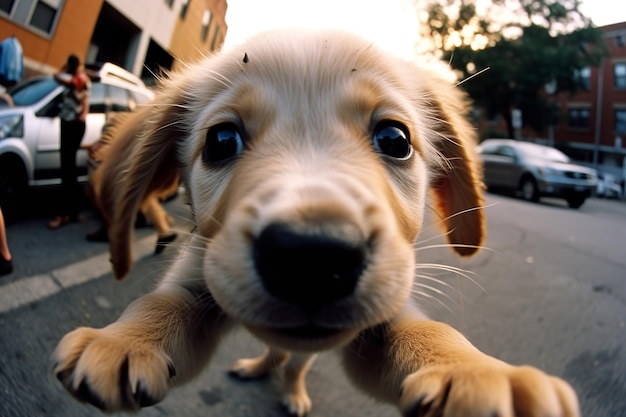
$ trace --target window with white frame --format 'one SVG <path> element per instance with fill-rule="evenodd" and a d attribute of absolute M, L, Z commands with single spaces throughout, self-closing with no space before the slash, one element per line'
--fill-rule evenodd
<path fill-rule="evenodd" d="M 217 45 L 218 40 L 220 31 L 220 28 L 218 24 L 216 24 L 214 29 L 213 32 L 211 41 L 210 50 L 211 51 L 215 50 Z"/>
<path fill-rule="evenodd" d="M 615 133 L 622 134 L 626 134 L 626 109 L 616 109 L 614 113 L 615 117 L 615 128 L 614 126 Z"/>
<path fill-rule="evenodd" d="M 573 107 L 568 109 L 568 126 L 571 128 L 582 129 L 589 128 L 590 122 L 590 112 L 588 108 L 581 108 Z"/>
<path fill-rule="evenodd" d="M 55 29 L 61 11 L 66 0 L 0 0 L 0 14 L 7 14 L 13 22 L 18 24 L 24 27 L 29 28 L 41 34 L 52 35 Z"/>
<path fill-rule="evenodd" d="M 16 2 L 16 0 L 0 0 L 0 12 L 3 12 L 9 15 L 10 15 L 13 9 L 13 7 Z"/>
<path fill-rule="evenodd" d="M 626 89 L 626 62 L 614 63 L 614 84 L 616 88 L 621 89 Z"/>
<path fill-rule="evenodd" d="M 203 15 L 202 22 L 202 29 L 201 38 L 203 42 L 207 40 L 210 25 L 211 19 L 211 14 L 210 10 L 205 10 Z"/>
<path fill-rule="evenodd" d="M 185 19 L 189 8 L 189 4 L 190 0 L 183 0 L 183 1 L 180 12 L 180 18 L 184 20 Z"/>
<path fill-rule="evenodd" d="M 52 33 L 58 15 L 62 4 L 62 0 L 36 0 L 34 3 L 34 7 L 28 23 L 31 26 L 48 34 Z"/>
<path fill-rule="evenodd" d="M 587 66 L 575 71 L 575 77 L 577 81 L 579 87 L 584 90 L 589 91 L 591 87 L 591 67 Z"/>

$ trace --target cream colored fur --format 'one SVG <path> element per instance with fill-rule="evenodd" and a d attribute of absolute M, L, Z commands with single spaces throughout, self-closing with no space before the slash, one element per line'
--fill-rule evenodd
<path fill-rule="evenodd" d="M 100 140 L 102 144 L 95 153 L 94 158 L 101 163 L 90 175 L 91 198 L 102 216 L 107 228 L 113 221 L 114 212 L 117 206 L 120 188 L 130 167 L 131 161 L 128 157 L 136 144 L 137 137 L 150 110 L 150 107 L 143 107 L 135 113 L 115 113 L 110 116 Z M 155 226 L 160 236 L 166 235 L 171 232 L 169 217 L 160 201 L 175 193 L 180 182 L 177 170 L 170 167 L 164 167 L 163 171 L 158 174 L 141 196 L 139 208 L 151 224 Z M 133 227 L 134 219 L 128 227 Z"/>
<path fill-rule="evenodd" d="M 569 385 L 534 368 L 512 366 L 481 353 L 453 328 L 427 319 L 410 298 L 415 266 L 414 245 L 421 227 L 430 189 L 454 250 L 461 255 L 473 255 L 482 244 L 485 232 L 481 176 L 473 155 L 474 129 L 464 120 L 468 102 L 462 92 L 436 74 L 383 53 L 366 41 L 341 33 L 278 33 L 264 35 L 172 75 L 163 84 L 154 105 L 141 111 L 127 132 L 136 138 L 128 149 L 124 175 L 112 196 L 111 253 L 115 276 L 124 277 L 131 268 L 132 221 L 144 194 L 178 168 L 190 195 L 197 230 L 155 291 L 131 303 L 118 321 L 102 329 L 80 328 L 63 337 L 53 355 L 56 375 L 72 395 L 108 411 L 140 408 L 162 400 L 170 387 L 190 380 L 207 364 L 225 332 L 238 323 L 270 346 L 260 358 L 239 360 L 231 371 L 242 378 L 256 378 L 280 366 L 285 372 L 284 400 L 290 413 L 301 416 L 312 409 L 303 378 L 317 351 L 339 349 L 349 377 L 368 394 L 396 405 L 405 416 L 579 416 L 577 397 Z M 405 158 L 376 146 L 373 139 L 389 121 L 409 137 L 413 152 Z M 239 131 L 243 141 L 231 157 L 215 162 L 214 133 L 217 125 Z M 353 270 L 334 272 L 328 260 L 336 247 L 343 255 L 333 263 L 355 258 Z M 290 239 L 324 255 L 318 256 L 281 243 L 282 237 Z M 291 249 L 305 263 L 293 263 Z M 320 269 L 319 281 L 307 271 Z M 281 232 L 267 233 L 277 224 Z M 300 293 L 300 284 L 311 293 Z"/>

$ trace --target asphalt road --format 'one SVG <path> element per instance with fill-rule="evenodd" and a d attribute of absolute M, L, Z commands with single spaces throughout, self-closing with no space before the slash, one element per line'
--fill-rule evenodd
<path fill-rule="evenodd" d="M 485 250 L 472 260 L 460 261 L 445 248 L 437 227 L 427 223 L 417 246 L 418 272 L 440 280 L 420 279 L 415 295 L 435 319 L 447 321 L 460 330 L 483 351 L 513 363 L 535 365 L 572 382 L 580 397 L 585 417 L 626 417 L 626 202 L 591 199 L 579 210 L 571 210 L 555 199 L 533 204 L 498 195 L 487 195 L 488 237 Z M 175 254 L 175 248 L 169 248 L 160 256 L 151 255 L 156 236 L 149 228 L 136 230 L 137 263 L 131 276 L 122 283 L 115 282 L 108 270 L 106 244 L 87 243 L 83 236 L 98 225 L 94 213 L 86 210 L 86 221 L 55 231 L 47 231 L 46 197 L 41 197 L 7 228 L 16 266 L 15 273 L 0 279 L 0 417 L 29 416 L 79 417 L 104 415 L 91 406 L 80 404 L 69 397 L 50 373 L 49 355 L 62 335 L 78 326 L 100 327 L 112 322 L 135 297 L 150 291 Z M 256 416 L 283 416 L 275 378 L 247 383 L 232 379 L 225 373 L 231 362 L 241 356 L 258 355 L 263 346 L 242 331 L 229 336 L 206 371 L 195 381 L 171 392 L 164 402 L 142 410 L 139 416 Z M 398 416 L 396 409 L 379 404 L 353 389 L 344 377 L 339 363 L 332 353 L 325 353 L 317 360 L 307 379 L 313 406 L 312 416 Z M 186 208 L 179 198 L 166 206 L 175 217 L 182 236 L 190 230 Z M 429 268 L 432 263 L 456 266 L 467 272 L 458 273 Z"/>

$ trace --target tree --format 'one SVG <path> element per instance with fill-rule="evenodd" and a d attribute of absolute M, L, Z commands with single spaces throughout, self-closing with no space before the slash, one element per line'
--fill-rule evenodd
<path fill-rule="evenodd" d="M 599 66 L 607 52 L 601 31 L 578 11 L 579 0 L 493 0 L 488 4 L 474 0 L 449 0 L 445 3 L 437 2 L 428 4 L 421 19 L 422 35 L 431 41 L 433 51 L 438 51 L 464 81 L 462 86 L 478 106 L 485 110 L 488 117 L 501 116 L 506 123 L 509 136 L 514 137 L 511 115 L 511 109 L 522 109 L 524 125 L 540 133 L 558 117 L 558 109 L 547 99 L 547 95 L 567 91 L 574 93 L 582 87 L 580 73 L 583 68 L 590 66 Z M 473 76 L 487 68 L 486 72 Z M 547 92 L 546 86 L 550 86 L 551 91 Z"/>

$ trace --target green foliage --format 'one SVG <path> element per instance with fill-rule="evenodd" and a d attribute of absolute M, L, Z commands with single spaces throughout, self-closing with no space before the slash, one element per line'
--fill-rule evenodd
<path fill-rule="evenodd" d="M 558 118 L 558 109 L 547 100 L 546 85 L 551 84 L 555 89 L 551 93 L 567 92 L 574 93 L 581 88 L 579 76 L 580 70 L 588 66 L 599 66 L 607 51 L 601 31 L 593 26 L 578 10 L 578 0 L 494 0 L 488 10 L 479 10 L 476 0 L 450 0 L 445 4 L 438 2 L 429 4 L 423 17 L 423 34 L 431 40 L 434 49 L 465 79 L 486 68 L 490 70 L 462 83 L 463 87 L 478 106 L 482 108 L 490 118 L 500 114 L 507 123 L 509 136 L 513 138 L 513 129 L 511 125 L 511 109 L 522 109 L 524 125 L 532 128 L 539 133 Z"/>

